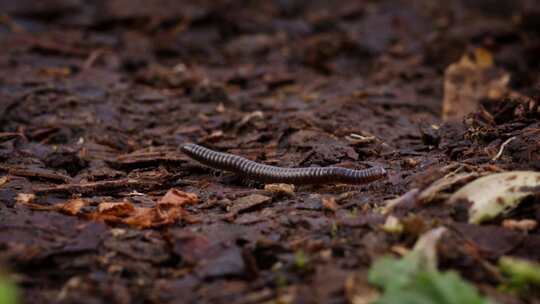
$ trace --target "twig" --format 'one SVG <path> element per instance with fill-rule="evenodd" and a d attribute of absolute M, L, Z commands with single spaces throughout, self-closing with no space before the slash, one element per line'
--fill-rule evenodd
<path fill-rule="evenodd" d="M 500 158 L 503 152 L 506 145 L 516 138 L 516 136 L 514 136 L 508 139 L 504 142 L 502 143 L 498 152 L 492 159 L 492 161 L 494 161 Z"/>

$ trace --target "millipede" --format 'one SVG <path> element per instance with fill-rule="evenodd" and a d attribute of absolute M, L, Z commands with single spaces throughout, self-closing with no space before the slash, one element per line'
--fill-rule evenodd
<path fill-rule="evenodd" d="M 236 155 L 214 151 L 205 147 L 195 144 L 186 144 L 181 147 L 182 151 L 191 158 L 203 164 L 213 168 L 232 172 L 244 177 L 257 181 L 267 183 L 309 184 L 337 183 L 352 184 L 365 184 L 385 177 L 387 173 L 384 168 L 379 166 L 361 170 L 350 169 L 341 167 L 317 167 L 295 168 L 285 168 L 262 164 L 256 162 Z"/>

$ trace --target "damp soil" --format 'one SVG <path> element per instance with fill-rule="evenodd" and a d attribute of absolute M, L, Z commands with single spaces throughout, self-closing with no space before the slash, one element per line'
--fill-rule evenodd
<path fill-rule="evenodd" d="M 493 266 L 503 254 L 540 262 L 540 228 L 525 233 L 502 227 L 500 218 L 480 226 L 466 223 L 466 202 L 458 207 L 445 204 L 445 194 L 427 203 L 419 201 L 417 193 L 450 172 L 497 172 L 503 170 L 540 170 L 540 116 L 538 109 L 540 70 L 540 6 L 534 1 L 342 1 L 126 1 L 48 1 L 0 1 L 0 210 L 0 259 L 2 268 L 18 285 L 26 303 L 351 303 L 374 291 L 365 278 L 369 267 L 379 256 L 403 253 L 425 231 L 443 224 L 450 229 L 439 249 L 440 268 L 455 270 L 499 303 L 540 303 L 539 292 L 511 296 L 496 289 L 502 279 Z M 365 185 L 268 186 L 206 167 L 184 156 L 178 147 L 191 142 L 268 164 L 286 167 L 337 166 L 359 169 L 382 165 L 389 173 L 387 178 Z M 490 102 L 460 121 L 442 122 L 444 69 L 472 48 L 488 49 L 497 64 L 511 75 L 510 87 L 527 100 L 504 98 Z M 400 236 L 382 231 L 386 216 L 380 212 L 385 203 L 402 195 L 402 203 L 391 214 L 403 220 L 406 229 Z M 510 215 L 515 218 L 540 221 L 540 197 L 532 197 Z M 153 208 L 158 204 L 183 207 L 180 214 Z M 122 217 L 135 209 L 150 218 Z M 185 193 L 196 194 L 197 202 L 184 203 Z M 116 203 L 112 212 L 104 202 Z M 501 145 L 512 137 L 498 157 Z"/>

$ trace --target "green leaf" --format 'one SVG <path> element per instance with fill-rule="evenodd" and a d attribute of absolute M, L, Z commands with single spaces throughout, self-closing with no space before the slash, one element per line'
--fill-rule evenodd
<path fill-rule="evenodd" d="M 472 304 L 486 304 L 491 302 L 481 296 L 474 287 L 465 281 L 455 272 L 442 272 L 424 271 L 411 275 L 408 279 L 404 279 L 401 275 L 399 277 L 401 288 L 395 288 L 399 285 L 393 285 L 391 289 L 383 288 L 385 292 L 382 297 L 375 302 L 377 304 L 414 304 L 459 304 L 463 303 Z"/>
<path fill-rule="evenodd" d="M 433 303 L 450 304 L 466 303 L 473 304 L 480 304 L 489 303 L 489 301 L 481 296 L 476 289 L 470 284 L 462 279 L 457 273 L 452 271 L 444 272 L 440 272 L 425 272 L 419 273 L 414 281 L 413 289 L 424 295 L 428 295 L 430 299 L 434 299 Z"/>
<path fill-rule="evenodd" d="M 502 289 L 511 292 L 525 292 L 531 286 L 540 286 L 540 265 L 535 263 L 520 259 L 509 257 L 501 257 L 499 260 L 499 267 L 502 273 L 508 278 L 508 282 L 499 287 Z"/>
<path fill-rule="evenodd" d="M 368 277 L 369 282 L 385 290 L 393 291 L 401 289 L 409 284 L 414 273 L 418 272 L 418 259 L 403 259 L 399 260 L 389 257 L 384 257 L 379 259 L 374 263 L 369 272 Z"/>
<path fill-rule="evenodd" d="M 0 304 L 14 304 L 18 303 L 18 292 L 16 286 L 5 278 L 4 277 L 0 277 Z"/>
<path fill-rule="evenodd" d="M 381 258 L 372 265 L 368 275 L 368 281 L 383 290 L 383 295 L 374 303 L 381 304 L 459 304 L 463 303 L 472 304 L 486 304 L 490 302 L 479 294 L 475 287 L 464 280 L 455 272 L 438 272 L 436 265 L 436 243 L 443 233 L 444 229 L 438 228 L 423 235 L 417 242 L 413 250 L 401 259 L 386 257 Z"/>

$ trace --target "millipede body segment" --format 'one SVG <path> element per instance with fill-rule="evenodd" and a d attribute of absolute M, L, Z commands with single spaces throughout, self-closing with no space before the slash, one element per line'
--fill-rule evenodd
<path fill-rule="evenodd" d="M 229 171 L 254 180 L 267 183 L 311 184 L 333 183 L 362 184 L 377 180 L 386 176 L 386 170 L 381 167 L 374 167 L 362 170 L 357 170 L 338 167 L 318 167 L 296 168 L 284 168 L 262 164 L 247 159 L 236 155 L 214 151 L 204 147 L 194 144 L 186 144 L 180 149 L 190 157 L 204 164 L 213 168 Z"/>

